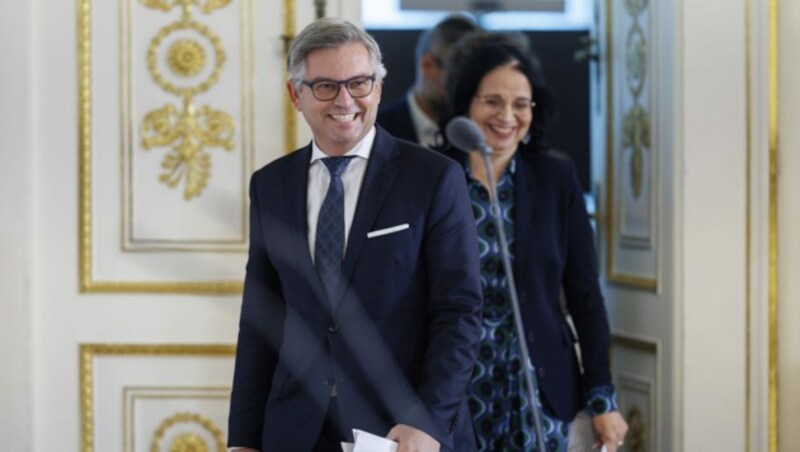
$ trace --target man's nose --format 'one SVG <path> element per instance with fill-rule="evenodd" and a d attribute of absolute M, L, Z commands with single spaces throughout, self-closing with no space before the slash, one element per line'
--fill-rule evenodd
<path fill-rule="evenodd" d="M 341 85 L 336 97 L 333 99 L 333 103 L 338 106 L 347 106 L 353 104 L 354 100 L 347 89 L 345 85 Z"/>

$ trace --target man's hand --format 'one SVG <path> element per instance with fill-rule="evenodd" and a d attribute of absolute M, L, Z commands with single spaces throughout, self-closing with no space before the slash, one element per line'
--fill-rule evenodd
<path fill-rule="evenodd" d="M 391 429 L 387 436 L 388 439 L 398 442 L 398 448 L 397 452 L 438 452 L 440 449 L 440 443 L 423 431 L 404 424 L 398 424 Z"/>
<path fill-rule="evenodd" d="M 615 452 L 618 447 L 622 445 L 628 429 L 628 425 L 618 411 L 612 411 L 610 412 L 592 417 L 592 426 L 599 443 L 604 444 L 607 448 L 608 452 Z"/>

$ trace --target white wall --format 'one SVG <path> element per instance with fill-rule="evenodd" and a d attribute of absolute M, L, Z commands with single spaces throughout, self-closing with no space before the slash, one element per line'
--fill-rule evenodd
<path fill-rule="evenodd" d="M 682 107 L 679 112 L 682 143 L 676 150 L 680 155 L 676 186 L 679 202 L 679 270 L 680 276 L 678 300 L 682 314 L 679 331 L 682 375 L 682 441 L 680 450 L 744 450 L 745 365 L 746 202 L 746 152 L 745 53 L 745 0 L 740 0 L 681 1 L 680 26 L 675 38 L 682 42 L 677 71 L 680 75 Z"/>
<path fill-rule="evenodd" d="M 0 221 L 0 362 L 2 366 L 0 373 L 0 437 L 8 450 L 32 450 L 33 393 L 31 359 L 32 348 L 31 333 L 33 264 L 32 260 L 34 179 L 34 163 L 32 125 L 33 106 L 32 61 L 32 5 L 27 2 L 1 2 L 0 7 L 0 58 L 4 67 L 0 72 L 0 134 L 2 140 L 0 147 Z"/>

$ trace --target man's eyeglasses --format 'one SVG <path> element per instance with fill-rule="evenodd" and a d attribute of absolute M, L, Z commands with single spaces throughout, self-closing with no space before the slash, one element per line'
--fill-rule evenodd
<path fill-rule="evenodd" d="M 310 81 L 306 80 L 302 80 L 302 84 L 310 88 L 314 97 L 320 101 L 331 101 L 337 97 L 343 85 L 352 98 L 362 98 L 368 96 L 373 90 L 376 78 L 376 73 L 369 76 L 358 76 L 343 80 L 329 80 L 325 79 Z"/>
<path fill-rule="evenodd" d="M 495 95 L 487 95 L 485 96 L 475 96 L 475 97 L 486 111 L 492 114 L 497 114 L 504 110 L 507 104 L 507 103 L 502 97 Z M 529 98 L 523 97 L 519 97 L 510 102 L 511 109 L 515 115 L 528 115 L 532 113 L 532 109 L 537 104 Z"/>

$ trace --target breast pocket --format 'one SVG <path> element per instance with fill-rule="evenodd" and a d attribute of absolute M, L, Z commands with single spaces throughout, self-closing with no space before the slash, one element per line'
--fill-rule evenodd
<path fill-rule="evenodd" d="M 365 242 L 359 257 L 357 267 L 352 275 L 353 284 L 367 311 L 374 317 L 382 317 L 392 315 L 405 308 L 405 301 L 409 296 L 409 290 L 417 286 L 421 266 L 420 244 L 413 225 L 408 228 L 394 232 L 369 238 Z"/>
<path fill-rule="evenodd" d="M 411 225 L 399 225 L 394 227 L 380 228 L 376 229 L 370 232 L 365 243 L 365 249 L 385 248 L 410 242 L 415 237 L 415 228 Z"/>

